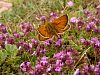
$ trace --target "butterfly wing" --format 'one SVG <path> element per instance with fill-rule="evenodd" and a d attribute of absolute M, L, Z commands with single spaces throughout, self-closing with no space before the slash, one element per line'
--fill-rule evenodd
<path fill-rule="evenodd" d="M 47 25 L 41 25 L 38 29 L 39 34 L 44 37 L 47 38 L 51 38 L 53 36 L 46 26 Z"/>
<path fill-rule="evenodd" d="M 46 38 L 39 34 L 38 37 L 40 41 L 44 41 L 50 38 Z"/>
<path fill-rule="evenodd" d="M 54 20 L 52 23 L 52 24 L 54 27 L 57 33 L 62 33 L 67 29 L 68 17 L 67 15 L 64 15 L 60 17 L 59 18 Z"/>

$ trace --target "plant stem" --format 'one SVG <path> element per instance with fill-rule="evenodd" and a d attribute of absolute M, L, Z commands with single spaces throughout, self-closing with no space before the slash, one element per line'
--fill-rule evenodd
<path fill-rule="evenodd" d="M 74 70 L 77 65 L 81 60 L 87 52 L 91 47 L 89 47 L 89 48 L 85 50 L 80 58 L 75 65 L 73 69 Z"/>

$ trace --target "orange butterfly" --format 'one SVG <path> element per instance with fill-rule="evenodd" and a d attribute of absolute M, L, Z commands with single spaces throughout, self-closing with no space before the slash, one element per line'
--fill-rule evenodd
<path fill-rule="evenodd" d="M 43 25 L 42 25 L 38 28 L 39 36 L 38 36 L 40 41 L 44 41 L 53 37 L 54 36 L 60 37 L 59 36 L 59 34 L 61 34 L 69 27 L 67 26 L 68 20 L 68 16 L 66 15 L 64 15 L 60 17 L 51 22 L 47 23 L 46 23 Z"/>

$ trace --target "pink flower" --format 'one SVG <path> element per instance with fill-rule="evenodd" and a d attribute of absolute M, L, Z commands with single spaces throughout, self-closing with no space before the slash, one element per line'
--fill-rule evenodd
<path fill-rule="evenodd" d="M 67 1 L 67 5 L 70 7 L 72 7 L 74 5 L 73 1 L 69 1 L 68 3 Z"/>
<path fill-rule="evenodd" d="M 77 23 L 79 21 L 75 18 L 77 17 L 72 17 L 70 20 L 71 23 Z"/>
<path fill-rule="evenodd" d="M 45 56 L 43 57 L 42 58 L 40 62 L 42 66 L 47 66 L 48 64 L 47 57 Z"/>
<path fill-rule="evenodd" d="M 58 65 L 55 69 L 56 72 L 60 72 L 62 69 L 63 68 L 59 66 Z"/>
<path fill-rule="evenodd" d="M 50 15 L 50 22 L 51 22 L 56 19 L 58 18 L 58 14 L 54 12 L 51 12 Z"/>
<path fill-rule="evenodd" d="M 5 33 L 7 33 L 7 28 L 4 24 L 0 23 L 0 32 Z"/>
<path fill-rule="evenodd" d="M 64 52 L 62 51 L 56 54 L 54 54 L 54 57 L 58 59 L 63 59 L 65 56 Z"/>
<path fill-rule="evenodd" d="M 20 68 L 23 69 L 21 70 L 25 72 L 29 70 L 30 68 L 30 62 L 22 62 L 20 66 Z"/>
<path fill-rule="evenodd" d="M 49 39 L 44 42 L 44 43 L 46 46 L 50 46 L 52 43 L 52 39 Z"/>
<path fill-rule="evenodd" d="M 53 67 L 49 66 L 46 71 L 46 72 L 50 72 L 52 68 Z"/>
<path fill-rule="evenodd" d="M 61 47 L 62 45 L 63 39 L 58 39 L 55 43 L 56 48 L 57 47 Z"/>
<path fill-rule="evenodd" d="M 35 49 L 38 45 L 38 41 L 33 38 L 34 39 L 31 39 L 32 44 Z"/>
<path fill-rule="evenodd" d="M 100 5 L 99 5 L 95 8 L 100 9 Z"/>
<path fill-rule="evenodd" d="M 76 69 L 75 73 L 74 71 L 74 75 L 80 75 L 80 73 L 79 69 Z"/>
<path fill-rule="evenodd" d="M 34 26 L 31 24 L 27 22 L 25 23 L 20 24 L 20 25 L 22 32 L 26 34 L 27 32 L 31 32 L 34 31 Z"/>
<path fill-rule="evenodd" d="M 86 30 L 89 31 L 93 30 L 95 27 L 95 23 L 93 22 L 89 22 L 86 27 Z"/>
<path fill-rule="evenodd" d="M 43 21 L 47 20 L 46 19 L 46 16 L 42 15 L 44 16 L 40 16 L 40 20 Z"/>

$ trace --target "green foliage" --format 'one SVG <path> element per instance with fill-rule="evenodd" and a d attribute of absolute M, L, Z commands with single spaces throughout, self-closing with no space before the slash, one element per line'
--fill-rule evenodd
<path fill-rule="evenodd" d="M 0 52 L 0 65 L 4 60 L 5 62 L 6 56 L 7 58 L 7 53 L 2 51 L 1 49 Z"/>
<path fill-rule="evenodd" d="M 7 44 L 5 47 L 5 52 L 6 52 L 9 57 L 10 55 L 10 58 L 15 58 L 15 57 L 17 54 L 18 50 L 16 46 L 16 45 Z"/>
<path fill-rule="evenodd" d="M 16 67 L 19 67 L 20 61 L 19 62 L 20 58 L 19 56 L 16 56 L 18 52 L 18 50 L 16 46 L 17 45 L 6 44 L 8 45 L 6 45 L 4 50 L 0 50 L 0 65 L 2 65 L 4 66 L 1 66 L 0 70 L 1 69 L 3 69 L 5 71 L 7 70 L 7 74 L 6 71 L 5 74 L 9 75 L 10 73 L 10 67 L 9 69 L 10 65 L 13 69 L 14 70 L 15 69 L 16 70 L 15 66 Z M 1 73 L 0 72 L 0 74 L 1 74 Z"/>
<path fill-rule="evenodd" d="M 9 59 L 10 60 L 14 59 L 16 57 L 18 50 L 17 48 L 16 45 L 10 45 L 10 44 L 8 44 L 5 46 L 5 50 L 0 50 L 0 65 L 2 62 L 5 61 L 6 58 L 8 60 Z M 7 58 L 8 58 L 8 59 Z"/>

